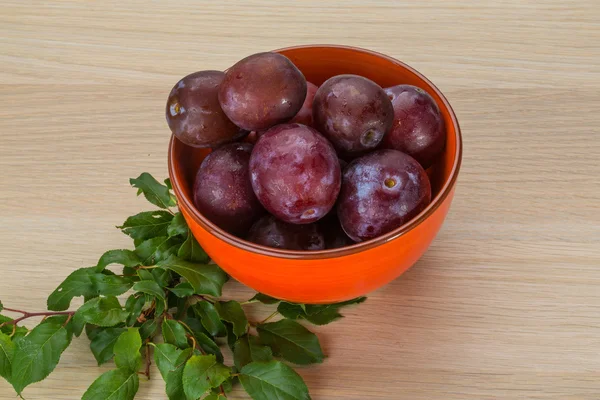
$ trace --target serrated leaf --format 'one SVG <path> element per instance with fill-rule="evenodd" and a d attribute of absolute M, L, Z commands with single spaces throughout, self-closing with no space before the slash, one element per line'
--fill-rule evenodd
<path fill-rule="evenodd" d="M 138 317 L 139 317 L 146 302 L 145 296 L 140 294 L 137 298 L 136 295 L 132 295 L 127 299 L 126 306 L 126 311 L 130 314 L 127 318 L 127 325 L 130 326 L 134 325 Z"/>
<path fill-rule="evenodd" d="M 166 303 L 165 293 L 155 280 L 143 280 L 142 281 L 136 282 L 133 287 L 134 291 L 140 292 L 148 294 L 165 303 Z"/>
<path fill-rule="evenodd" d="M 166 381 L 168 376 L 169 372 L 175 369 L 177 360 L 183 351 L 171 344 L 164 343 L 154 345 L 155 350 L 154 353 L 154 359 L 157 366 L 164 380 Z"/>
<path fill-rule="evenodd" d="M 139 330 L 142 340 L 145 340 L 154 336 L 156 333 L 158 329 L 158 323 L 155 319 L 151 319 L 146 321 L 140 326 Z"/>
<path fill-rule="evenodd" d="M 160 267 L 169 269 L 185 278 L 192 286 L 197 294 L 207 294 L 217 297 L 221 296 L 222 288 L 228 277 L 217 265 L 209 264 L 197 264 L 186 261 L 174 256 L 172 256 L 158 264 Z"/>
<path fill-rule="evenodd" d="M 168 373 L 166 380 L 165 378 L 166 386 L 166 394 L 170 400 L 185 400 L 185 394 L 183 388 L 183 380 L 182 382 L 184 367 L 184 363 L 174 370 Z"/>
<path fill-rule="evenodd" d="M 136 247 L 135 252 L 142 261 L 143 265 L 154 265 L 161 261 L 168 259 L 171 256 L 175 255 L 181 245 L 181 241 L 176 238 L 169 238 L 165 236 L 155 237 L 144 241 Z"/>
<path fill-rule="evenodd" d="M 305 311 L 299 304 L 295 304 L 286 302 L 282 302 L 278 305 L 277 310 L 280 314 L 286 318 L 291 319 L 297 319 L 304 315 L 305 315 Z"/>
<path fill-rule="evenodd" d="M 246 365 L 254 361 L 265 362 L 272 360 L 273 356 L 272 352 L 270 348 L 261 344 L 256 336 L 245 335 L 236 341 L 233 351 L 234 355 L 234 363 L 237 369 L 240 370 Z"/>
<path fill-rule="evenodd" d="M 226 336 L 226 332 L 225 327 L 221 321 L 221 318 L 214 305 L 206 301 L 200 301 L 193 306 L 195 312 L 197 316 L 201 318 L 201 323 L 211 336 Z"/>
<path fill-rule="evenodd" d="M 366 297 L 360 297 L 347 301 L 338 303 L 323 305 L 306 305 L 305 314 L 301 316 L 308 321 L 316 325 L 325 325 L 343 317 L 339 312 L 339 309 L 345 306 L 363 303 L 366 299 Z"/>
<path fill-rule="evenodd" d="M 124 328 L 98 328 L 98 330 L 91 339 L 90 347 L 93 354 L 99 365 L 101 365 L 112 359 L 114 355 L 114 345 L 121 334 L 127 330 Z"/>
<path fill-rule="evenodd" d="M 188 400 L 196 400 L 211 389 L 220 385 L 230 376 L 230 369 L 217 361 L 214 355 L 202 355 L 198 356 L 193 356 L 188 360 L 184 369 L 183 378 L 183 388 Z"/>
<path fill-rule="evenodd" d="M 163 337 L 166 343 L 172 344 L 179 348 L 185 348 L 189 347 L 188 341 L 186 335 L 185 327 L 178 322 L 174 320 L 165 319 L 162 324 L 162 331 Z"/>
<path fill-rule="evenodd" d="M 121 334 L 114 345 L 115 365 L 119 368 L 125 369 L 131 372 L 137 372 L 141 365 L 142 361 L 140 350 L 142 345 L 142 340 L 138 328 L 130 328 Z"/>
<path fill-rule="evenodd" d="M 9 383 L 11 380 L 13 356 L 14 358 L 15 344 L 7 334 L 0 333 L 0 376 L 7 380 Z"/>
<path fill-rule="evenodd" d="M 195 290 L 190 283 L 186 282 L 184 282 L 179 284 L 173 288 L 167 288 L 178 297 L 181 298 L 192 296 L 194 294 Z"/>
<path fill-rule="evenodd" d="M 73 318 L 75 324 L 81 328 L 87 323 L 99 326 L 106 327 L 113 326 L 125 321 L 129 314 L 126 310 L 123 310 L 117 298 L 115 297 L 97 297 L 85 303 L 78 309 Z"/>
<path fill-rule="evenodd" d="M 187 261 L 199 263 L 204 263 L 208 262 L 210 258 L 199 244 L 193 235 L 190 230 L 186 239 L 179 249 L 177 255 L 180 258 Z"/>
<path fill-rule="evenodd" d="M 239 302 L 231 300 L 233 301 L 221 302 L 216 302 L 214 305 L 217 312 L 222 320 L 229 322 L 233 325 L 233 333 L 238 337 L 239 337 L 245 334 L 248 328 L 248 321 L 244 312 Z"/>
<path fill-rule="evenodd" d="M 135 267 L 141 265 L 141 261 L 137 255 L 132 250 L 122 249 L 117 249 L 115 250 L 110 250 L 104 253 L 99 260 L 95 268 L 95 272 L 102 272 L 108 265 L 113 264 L 119 264 L 129 268 Z"/>
<path fill-rule="evenodd" d="M 251 301 L 258 301 L 264 304 L 275 304 L 280 302 L 281 300 L 272 297 L 261 293 L 258 293 L 249 300 Z"/>
<path fill-rule="evenodd" d="M 95 271 L 95 267 L 79 269 L 70 274 L 49 297 L 47 301 L 48 309 L 54 311 L 63 311 L 68 309 L 73 298 L 80 296 L 95 297 L 100 295 L 109 296 L 117 296 L 122 294 L 129 290 L 133 284 L 132 280 L 126 277 L 120 277 L 113 274 L 109 274 L 99 273 Z"/>
<path fill-rule="evenodd" d="M 195 318 L 190 318 L 188 317 L 183 320 L 186 324 L 188 326 L 192 329 L 192 333 L 197 342 L 197 343 L 204 352 L 215 355 L 219 362 L 223 362 L 223 356 L 219 346 L 216 343 L 210 335 L 204 328 L 199 320 Z"/>
<path fill-rule="evenodd" d="M 287 319 L 282 319 L 280 321 L 258 325 L 257 328 L 261 341 L 272 348 L 274 354 L 280 355 L 286 360 L 293 363 L 303 365 L 317 363 L 321 363 L 324 358 L 317 336 L 295 321 Z"/>
<path fill-rule="evenodd" d="M 171 272 L 168 270 L 161 268 L 152 268 L 151 273 L 154 279 L 159 285 L 162 288 L 164 288 L 169 285 L 169 284 L 171 280 Z"/>
<path fill-rule="evenodd" d="M 148 173 L 142 173 L 139 177 L 130 179 L 130 184 L 134 187 L 139 189 L 137 194 L 143 193 L 146 199 L 151 203 L 159 207 L 164 209 L 178 205 L 176 199 L 170 192 L 168 187 L 159 183 L 154 177 Z"/>
<path fill-rule="evenodd" d="M 117 369 L 106 372 L 96 379 L 84 394 L 81 400 L 133 400 L 139 388 L 139 378 L 136 372 L 132 373 L 125 369 Z"/>
<path fill-rule="evenodd" d="M 156 210 L 152 211 L 142 212 L 128 218 L 122 225 L 117 227 L 123 232 L 135 240 L 145 240 L 156 237 L 163 236 L 167 236 L 168 228 L 173 219 L 173 215 L 167 211 Z"/>
<path fill-rule="evenodd" d="M 188 236 L 188 226 L 186 222 L 182 213 L 176 213 L 167 229 L 167 233 L 169 237 L 178 236 Z"/>
<path fill-rule="evenodd" d="M 224 397 L 219 394 L 216 394 L 212 393 L 202 399 L 203 400 L 218 400 L 225 399 L 225 397 Z"/>
<path fill-rule="evenodd" d="M 254 362 L 247 365 L 241 370 L 240 381 L 247 393 L 255 400 L 310 400 L 308 389 L 302 378 L 293 369 L 278 361 L 272 361 L 268 362 Z"/>
<path fill-rule="evenodd" d="M 54 369 L 59 362 L 61 354 L 70 344 L 71 338 L 67 331 L 62 325 L 53 323 L 39 324 L 25 337 L 16 342 L 13 361 L 11 382 L 19 395 L 27 385 L 45 379 Z"/>
<path fill-rule="evenodd" d="M 142 281 L 145 280 L 154 281 L 154 278 L 151 272 L 147 269 L 138 269 L 137 272 L 137 274 Z"/>

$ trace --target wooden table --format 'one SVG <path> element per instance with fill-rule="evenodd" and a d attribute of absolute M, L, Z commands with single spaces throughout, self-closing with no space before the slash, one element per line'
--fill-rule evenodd
<path fill-rule="evenodd" d="M 361 306 L 348 310 L 344 320 L 317 330 L 329 357 L 323 365 L 300 369 L 316 400 L 400 399 L 405 400 L 528 399 L 600 399 L 600 25 L 600 5 L 597 0 L 563 1 L 408 1 L 291 1 L 278 4 L 268 1 L 225 2 L 171 1 L 39 1 L 3 0 L 0 9 L 0 288 L 0 298 L 6 306 L 36 311 L 45 309 L 45 298 L 71 270 L 95 264 L 102 251 L 130 244 L 114 227 L 126 217 L 147 207 L 128 185 L 128 179 L 144 171 L 166 178 L 166 154 L 169 132 L 164 120 L 164 103 L 171 86 L 183 75 L 199 69 L 224 69 L 245 55 L 284 46 L 308 43 L 338 43 L 370 48 L 403 60 L 428 76 L 449 97 L 463 128 L 465 154 L 456 197 L 444 227 L 426 255 L 405 275 L 375 293 Z M 26 399 L 77 399 L 106 367 L 97 368 L 85 338 L 79 338 L 63 356 L 60 365 L 48 379 L 25 390 Z M 139 399 L 164 399 L 163 384 L 158 378 L 141 384 Z M 242 299 L 252 292 L 238 284 L 230 284 L 228 294 Z M 7 384 L 1 381 L 0 399 L 15 398 Z M 247 399 L 239 390 L 229 398 Z"/>

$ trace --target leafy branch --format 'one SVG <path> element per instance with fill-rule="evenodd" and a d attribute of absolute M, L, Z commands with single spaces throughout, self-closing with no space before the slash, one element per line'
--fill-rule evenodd
<path fill-rule="evenodd" d="M 129 182 L 150 202 L 161 209 L 142 212 L 128 218 L 118 228 L 134 240 L 134 249 L 117 249 L 104 252 L 95 266 L 79 269 L 71 273 L 47 299 L 48 312 L 31 312 L 0 306 L 0 311 L 20 314 L 15 320 L 0 314 L 0 375 L 11 384 L 20 397 L 27 386 L 45 379 L 55 368 L 73 337 L 85 333 L 90 341 L 90 348 L 99 365 L 113 361 L 115 368 L 99 376 L 82 396 L 82 400 L 131 400 L 138 391 L 140 374 L 150 380 L 150 366 L 155 363 L 166 385 L 167 397 L 172 400 L 225 400 L 235 384 L 240 384 L 254 400 L 309 400 L 310 396 L 304 380 L 286 363 L 304 365 L 323 362 L 325 356 L 316 335 L 297 321 L 323 325 L 343 317 L 339 312 L 341 307 L 362 302 L 365 298 L 329 305 L 308 305 L 285 302 L 259 293 L 247 301 L 220 300 L 222 290 L 229 277 L 218 266 L 214 265 L 193 236 L 181 213 L 172 209 L 177 205 L 168 179 L 163 185 L 146 172 Z M 258 302 L 275 310 L 260 322 L 249 321 L 242 306 Z M 19 325 L 24 319 L 43 316 L 43 320 L 31 330 Z M 68 311 L 74 297 L 84 297 L 84 304 L 76 310 Z M 234 366 L 225 366 L 223 351 L 232 351 Z M 117 265 L 120 271 L 111 271 Z"/>

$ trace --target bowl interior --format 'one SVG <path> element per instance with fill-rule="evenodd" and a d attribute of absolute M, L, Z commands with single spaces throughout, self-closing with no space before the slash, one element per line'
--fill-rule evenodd
<path fill-rule="evenodd" d="M 444 154 L 436 164 L 427 170 L 432 185 L 432 202 L 419 216 L 396 230 L 385 235 L 390 238 L 395 237 L 414 222 L 436 208 L 451 188 L 457 175 L 460 164 L 460 134 L 457 121 L 448 102 L 437 88 L 419 73 L 410 67 L 394 59 L 381 54 L 361 49 L 339 46 L 303 46 L 276 50 L 288 57 L 302 72 L 307 80 L 319 86 L 327 79 L 338 74 L 354 74 L 366 77 L 385 87 L 401 84 L 410 84 L 426 90 L 437 102 L 445 122 L 447 139 Z M 189 147 L 173 137 L 170 150 L 170 171 L 175 191 L 187 204 L 192 205 L 192 188 L 196 173 L 202 161 L 211 150 Z M 202 223 L 220 236 L 236 241 L 240 240 L 216 227 L 198 213 Z M 381 239 L 376 238 L 351 247 L 358 247 Z M 257 246 L 255 245 L 244 241 L 244 245 Z"/>

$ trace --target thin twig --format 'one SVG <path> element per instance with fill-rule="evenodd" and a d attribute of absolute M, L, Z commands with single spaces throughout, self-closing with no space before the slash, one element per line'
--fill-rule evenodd
<path fill-rule="evenodd" d="M 4 322 L 5 323 L 0 324 L 0 328 L 4 326 L 12 325 L 16 325 L 18 323 L 23 320 L 31 317 L 42 316 L 67 315 L 72 316 L 76 311 L 53 312 L 41 312 L 31 313 L 20 311 L 13 311 L 18 312 L 24 314 L 23 316 L 13 320 Z"/>
<path fill-rule="evenodd" d="M 263 324 L 267 322 L 277 315 L 278 314 L 280 313 L 277 311 L 274 312 L 258 324 Z"/>
<path fill-rule="evenodd" d="M 145 374 L 148 380 L 150 380 L 150 370 L 151 364 L 150 349 L 151 351 L 149 344 L 148 346 L 149 340 L 146 345 L 146 363 Z"/>

